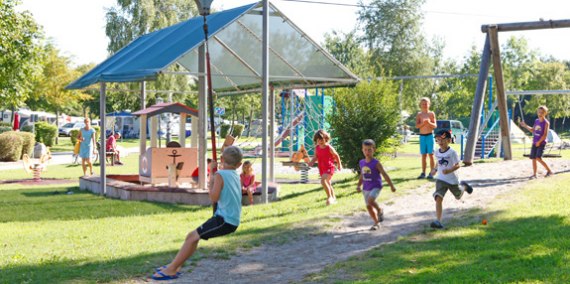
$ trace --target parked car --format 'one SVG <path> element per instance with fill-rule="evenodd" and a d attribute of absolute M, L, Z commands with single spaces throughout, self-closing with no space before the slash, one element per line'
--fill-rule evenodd
<path fill-rule="evenodd" d="M 85 127 L 85 124 L 82 122 L 78 122 L 76 123 L 67 123 L 63 125 L 63 126 L 59 128 L 59 135 L 67 136 L 71 136 L 70 135 L 71 130 L 75 129 L 79 129 Z"/>
<path fill-rule="evenodd" d="M 455 143 L 457 139 L 461 137 L 461 135 L 465 136 L 465 129 L 461 121 L 453 120 L 437 120 L 437 128 L 435 129 L 435 133 L 436 133 L 441 130 L 451 130 L 452 138 L 452 143 Z"/>

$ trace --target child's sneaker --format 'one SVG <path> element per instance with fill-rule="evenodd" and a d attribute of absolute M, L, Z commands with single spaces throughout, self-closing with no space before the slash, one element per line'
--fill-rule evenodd
<path fill-rule="evenodd" d="M 553 173 L 554 172 L 550 171 L 546 173 L 545 177 L 549 177 L 553 175 Z"/>
<path fill-rule="evenodd" d="M 375 231 L 379 229 L 380 227 L 378 223 L 374 224 L 370 229 L 371 231 Z"/>
<path fill-rule="evenodd" d="M 463 186 L 464 186 L 465 190 L 468 194 L 472 194 L 473 190 L 473 188 L 467 183 L 463 181 L 459 184 Z"/>
<path fill-rule="evenodd" d="M 429 180 L 433 180 L 434 178 L 432 174 L 430 174 L 432 173 L 428 174 L 427 179 Z"/>
<path fill-rule="evenodd" d="M 425 173 L 421 173 L 418 177 L 417 179 L 422 179 L 426 177 Z"/>
<path fill-rule="evenodd" d="M 443 229 L 444 227 L 439 220 L 435 220 L 437 221 L 432 222 L 430 225 L 431 228 L 438 229 Z"/>

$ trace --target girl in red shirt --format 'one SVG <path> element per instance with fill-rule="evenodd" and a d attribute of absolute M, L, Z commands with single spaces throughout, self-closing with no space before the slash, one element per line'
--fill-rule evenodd
<path fill-rule="evenodd" d="M 326 204 L 328 205 L 336 203 L 336 197 L 331 183 L 331 179 L 335 171 L 334 163 L 338 163 L 338 171 L 342 170 L 342 166 L 340 157 L 333 147 L 328 143 L 332 137 L 324 130 L 318 130 L 315 134 L 313 138 L 316 145 L 315 148 L 315 155 L 308 165 L 311 166 L 317 161 L 320 175 L 321 175 L 321 183 L 327 195 L 327 199 Z"/>

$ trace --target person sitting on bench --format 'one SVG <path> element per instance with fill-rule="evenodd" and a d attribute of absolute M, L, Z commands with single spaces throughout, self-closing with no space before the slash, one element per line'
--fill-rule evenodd
<path fill-rule="evenodd" d="M 109 153 L 113 153 L 115 162 L 115 164 L 122 165 L 124 164 L 120 161 L 120 152 L 117 147 L 117 142 L 116 144 L 117 139 L 120 139 L 121 135 L 120 133 L 116 132 L 116 133 L 112 135 L 107 139 L 106 144 L 106 154 Z"/>

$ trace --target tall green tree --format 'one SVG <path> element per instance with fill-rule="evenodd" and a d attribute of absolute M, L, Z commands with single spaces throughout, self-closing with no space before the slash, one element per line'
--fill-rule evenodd
<path fill-rule="evenodd" d="M 388 152 L 394 148 L 398 141 L 394 138 L 400 118 L 397 105 L 397 88 L 392 81 L 382 80 L 374 80 L 369 83 L 362 82 L 352 89 L 345 88 L 337 90 L 333 96 L 337 107 L 327 118 L 331 126 L 331 134 L 335 147 L 342 159 L 344 167 L 358 171 L 358 161 L 362 159 L 361 144 L 364 139 L 373 139 L 376 143 L 378 153 Z"/>
<path fill-rule="evenodd" d="M 374 76 L 374 72 L 372 68 L 371 56 L 369 52 L 363 48 L 355 30 L 348 33 L 344 33 L 335 31 L 331 33 L 326 33 L 325 36 L 324 48 L 341 63 L 348 68 L 355 74 L 362 78 L 368 78 Z"/>
<path fill-rule="evenodd" d="M 116 5 L 108 9 L 106 15 L 106 34 L 109 39 L 108 49 L 109 53 L 113 54 L 135 39 L 143 35 L 172 25 L 198 15 L 194 0 L 165 0 L 161 1 L 151 0 L 117 0 Z M 147 83 L 147 90 L 172 90 L 177 92 L 173 94 L 173 100 L 184 102 L 187 98 L 185 91 L 191 90 L 190 83 L 187 77 L 172 75 L 161 75 L 157 81 Z M 111 109 L 115 110 L 122 109 L 136 110 L 140 108 L 140 98 L 137 92 L 117 92 L 109 91 L 107 98 Z M 139 84 L 127 84 L 127 88 L 122 84 L 111 84 L 109 90 L 115 88 L 136 90 Z M 158 95 L 168 102 L 168 95 L 148 92 L 148 100 L 153 103 Z M 173 65 L 172 71 L 181 71 L 182 67 Z"/>
<path fill-rule="evenodd" d="M 361 40 L 371 53 L 371 58 L 376 76 L 429 75 L 437 72 L 437 66 L 441 61 L 441 52 L 443 45 L 442 41 L 434 40 L 433 45 L 427 40 L 421 29 L 423 15 L 421 10 L 424 0 L 373 0 L 359 11 L 359 23 L 362 27 L 363 33 Z M 420 97 L 430 96 L 435 90 L 434 80 L 407 80 L 404 85 L 403 95 L 402 99 L 404 108 L 414 112 L 417 108 L 417 102 Z"/>
<path fill-rule="evenodd" d="M 15 9 L 20 2 L 17 0 L 2 0 L 0 3 L 0 109 L 7 108 L 14 108 L 20 106 L 31 93 L 33 85 L 32 81 L 37 74 L 38 67 L 41 61 L 41 54 L 40 41 L 42 37 L 41 31 L 29 12 L 17 12 Z"/>

